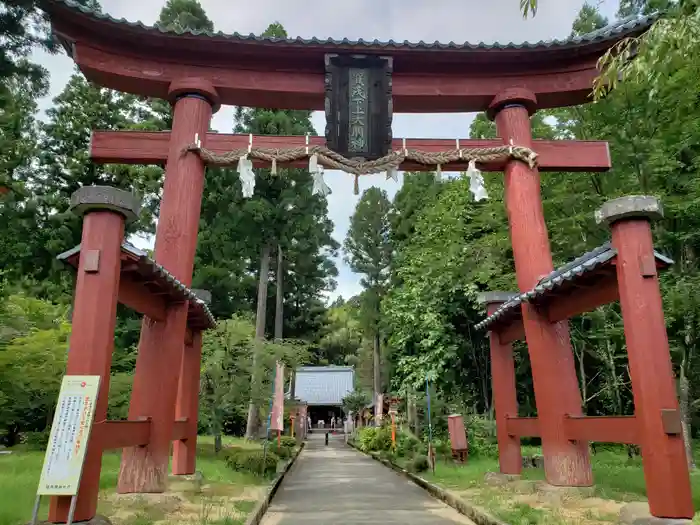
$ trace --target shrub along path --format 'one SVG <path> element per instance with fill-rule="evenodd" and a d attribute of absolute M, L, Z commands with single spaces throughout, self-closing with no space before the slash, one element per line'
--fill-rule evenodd
<path fill-rule="evenodd" d="M 323 433 L 310 434 L 307 445 L 295 464 L 285 478 L 262 521 L 262 525 L 317 525 L 333 523 L 348 525 L 373 524 L 429 525 L 474 524 L 470 520 L 445 504 L 433 498 L 422 489 L 381 464 L 345 445 L 343 437 L 331 435 L 329 445 L 325 446 Z"/>

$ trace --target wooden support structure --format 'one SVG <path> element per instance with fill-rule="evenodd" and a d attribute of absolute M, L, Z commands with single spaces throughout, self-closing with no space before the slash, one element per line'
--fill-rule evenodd
<path fill-rule="evenodd" d="M 172 466 L 172 473 L 176 475 L 193 474 L 195 469 L 198 421 L 197 417 L 198 411 L 201 359 L 202 333 L 198 331 L 193 334 L 191 343 L 186 343 L 181 363 L 175 418 L 184 418 L 183 431 L 178 437 L 174 444 Z"/>
<path fill-rule="evenodd" d="M 639 436 L 651 515 L 668 518 L 692 518 L 694 514 L 687 461 L 680 421 L 680 414 L 667 337 L 652 238 L 650 220 L 662 217 L 662 209 L 657 199 L 650 197 L 627 197 L 608 202 L 597 213 L 597 221 L 609 224 L 612 231 L 612 242 L 618 253 L 617 277 L 629 363 L 636 417 L 642 430 Z"/>
<path fill-rule="evenodd" d="M 141 206 L 130 193 L 110 188 L 84 187 L 72 195 L 71 210 L 84 217 L 72 320 L 72 332 L 66 374 L 71 375 L 99 375 L 101 379 L 96 404 L 94 421 L 105 421 L 107 414 L 110 370 L 113 351 L 117 301 L 120 277 L 120 251 L 126 220 L 134 220 Z M 76 521 L 83 521 L 94 517 L 96 511 L 101 465 L 102 447 L 97 433 L 89 442 L 74 515 Z M 67 520 L 71 497 L 51 497 L 48 521 L 63 522 Z"/>
<path fill-rule="evenodd" d="M 527 334 L 527 310 L 535 310 L 544 323 L 553 326 L 573 316 L 619 300 L 622 312 L 635 405 L 635 416 L 590 417 L 578 414 L 564 414 L 558 422 L 561 439 L 574 443 L 597 441 L 640 445 L 651 513 L 654 517 L 688 519 L 693 516 L 693 506 L 678 403 L 665 326 L 657 272 L 673 263 L 653 249 L 650 220 L 662 216 L 661 206 L 654 197 L 634 196 L 609 201 L 596 214 L 597 221 L 609 224 L 612 231 L 612 241 L 539 280 L 531 291 L 520 294 L 486 293 L 481 301 L 488 306 L 488 318 L 483 322 L 490 331 L 493 385 L 502 474 L 515 474 L 515 463 L 504 459 L 504 454 L 512 454 L 521 437 L 544 436 L 546 423 L 543 418 L 541 400 L 537 399 L 538 418 L 518 418 L 514 404 L 515 388 L 502 378 L 509 377 L 512 358 L 507 351 L 513 338 Z M 543 448 L 545 466 L 552 451 Z"/>
<path fill-rule="evenodd" d="M 176 406 L 180 367 L 185 357 L 184 341 L 186 332 L 187 303 L 169 305 L 163 323 L 146 317 L 143 321 L 129 414 L 130 419 L 146 416 L 151 417 L 151 436 L 147 447 L 124 449 L 118 486 L 119 493 L 142 492 L 161 492 L 165 490 Z M 155 260 L 187 286 L 191 283 L 197 237 L 204 179 L 204 165 L 196 155 L 182 155 L 183 148 L 193 142 L 195 135 L 206 136 L 212 114 L 212 108 L 218 101 L 218 95 L 210 84 L 200 79 L 184 79 L 172 84 L 168 95 L 174 107 L 173 130 L 171 135 L 155 247 Z M 182 385 L 192 384 L 189 377 Z"/>
<path fill-rule="evenodd" d="M 591 486 L 592 476 L 587 443 L 569 441 L 564 436 L 562 427 L 565 415 L 582 415 L 581 400 L 567 322 L 552 323 L 538 310 L 527 303 L 522 304 L 523 324 L 529 350 L 545 465 L 546 480 L 554 486 Z M 539 171 L 517 161 L 510 161 L 505 168 L 504 196 L 507 208 L 518 285 L 521 291 L 531 289 L 540 278 L 554 270 L 541 200 Z M 532 141 L 529 116 L 537 107 L 537 97 L 529 91 L 517 88 L 504 91 L 495 97 L 490 106 L 490 114 L 495 117 L 498 132 L 503 141 L 531 147 Z"/>
<path fill-rule="evenodd" d="M 493 331 L 489 333 L 493 400 L 495 408 L 500 471 L 505 474 L 514 475 L 519 475 L 522 468 L 522 457 L 519 436 L 511 433 L 509 429 L 509 419 L 517 416 L 518 412 L 515 367 L 512 344 L 501 340 L 498 333 Z M 479 301 L 485 305 L 489 315 L 493 314 L 496 309 L 511 298 L 515 294 L 498 292 L 489 292 L 491 293 L 480 294 Z"/>
<path fill-rule="evenodd" d="M 178 409 L 171 423 L 167 443 L 175 441 L 174 472 L 178 474 L 194 474 L 201 343 L 201 331 L 213 326 L 214 321 L 204 302 L 139 250 L 123 242 L 125 219 L 134 220 L 139 208 L 136 198 L 130 193 L 112 188 L 92 186 L 82 188 L 73 195 L 71 206 L 75 213 L 84 214 L 83 237 L 79 246 L 60 255 L 58 259 L 77 269 L 78 275 L 74 301 L 73 326 L 67 374 L 100 375 L 102 379 L 97 401 L 95 422 L 92 431 L 75 513 L 76 522 L 91 519 L 96 511 L 102 451 L 115 449 L 136 450 L 149 447 L 155 430 L 153 413 L 133 415 L 126 421 L 107 421 L 106 417 L 110 370 L 116 314 L 116 304 L 120 302 L 153 319 L 154 323 L 165 324 L 174 304 L 185 315 L 188 326 L 184 341 L 192 351 L 184 354 L 176 372 L 183 380 L 175 384 L 174 393 L 178 399 Z M 55 497 L 51 499 L 49 520 L 55 522 L 66 521 L 70 498 Z M 162 343 L 181 348 L 184 343 L 163 339 Z M 202 296 L 211 298 L 205 291 L 197 291 Z"/>

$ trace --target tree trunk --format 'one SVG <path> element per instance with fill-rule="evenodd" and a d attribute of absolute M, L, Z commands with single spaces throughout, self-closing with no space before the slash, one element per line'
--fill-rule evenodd
<path fill-rule="evenodd" d="M 222 449 L 222 437 L 221 433 L 217 433 L 214 438 L 214 449 L 215 455 L 218 455 L 219 453 Z"/>
<path fill-rule="evenodd" d="M 418 409 L 417 405 L 418 405 L 416 393 L 414 388 L 411 388 L 412 404 L 412 415 L 411 417 L 413 425 L 413 432 L 416 436 L 420 437 L 420 424 L 418 416 Z"/>
<path fill-rule="evenodd" d="M 694 460 L 693 460 L 691 428 L 689 409 L 689 383 L 685 371 L 685 366 L 680 366 L 679 391 L 679 406 L 681 418 L 684 442 L 688 466 L 691 470 L 695 468 Z"/>
<path fill-rule="evenodd" d="M 256 323 L 255 340 L 264 340 L 265 332 L 266 308 L 270 260 L 270 246 L 266 243 L 261 252 L 261 257 L 256 316 Z M 257 344 L 253 351 L 253 356 L 251 380 L 251 395 L 248 414 L 246 432 L 246 440 L 256 439 L 258 427 L 258 410 L 255 397 L 257 391 L 256 387 L 258 374 L 257 365 Z"/>
<path fill-rule="evenodd" d="M 275 340 L 279 340 L 283 339 L 283 309 L 284 305 L 283 286 L 283 255 L 281 247 L 278 244 L 277 251 L 277 261 L 276 284 L 276 307 L 275 314 L 274 337 Z"/>
<path fill-rule="evenodd" d="M 378 397 L 381 393 L 381 379 L 380 356 L 380 335 L 378 330 L 376 330 L 374 338 L 373 361 L 373 385 L 375 405 L 375 411 L 376 409 L 376 404 L 378 401 Z"/>

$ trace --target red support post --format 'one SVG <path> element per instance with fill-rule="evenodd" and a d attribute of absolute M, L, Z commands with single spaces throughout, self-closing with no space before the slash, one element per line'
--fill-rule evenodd
<path fill-rule="evenodd" d="M 657 198 L 642 196 L 631 196 L 616 199 L 605 204 L 596 214 L 597 222 L 605 222 L 611 226 L 613 246 L 617 249 L 617 272 L 620 301 L 626 339 L 636 416 L 641 437 L 641 449 L 650 511 L 653 516 L 661 518 L 693 518 L 693 508 L 688 467 L 684 446 L 679 407 L 668 343 L 654 253 L 650 220 L 664 216 Z"/>
<path fill-rule="evenodd" d="M 101 379 L 96 404 L 94 422 L 106 420 L 107 411 L 110 371 L 114 341 L 114 334 L 121 265 L 120 257 L 125 221 L 136 218 L 140 207 L 135 196 L 128 192 L 109 187 L 87 186 L 75 192 L 71 199 L 71 208 L 73 212 L 84 216 L 72 320 L 72 331 L 69 348 L 66 375 L 99 375 Z M 74 518 L 76 522 L 90 520 L 96 515 L 103 448 L 95 432 L 90 437 L 79 489 Z M 51 497 L 48 521 L 55 523 L 67 523 L 71 497 Z"/>
<path fill-rule="evenodd" d="M 565 417 L 582 415 L 582 405 L 567 322 L 550 323 L 546 316 L 529 303 L 522 303 L 523 323 L 530 356 L 538 415 L 541 430 L 546 482 L 556 486 L 592 486 L 592 474 L 587 443 L 569 441 L 564 431 Z M 505 169 L 505 197 L 518 286 L 521 292 L 534 287 L 538 280 L 554 270 L 541 200 L 539 172 L 522 161 L 510 160 Z M 535 96 L 526 90 L 516 88 L 503 91 L 490 103 L 489 114 L 494 116 L 498 132 L 505 143 L 519 146 L 532 147 L 530 116 L 538 105 Z"/>
<path fill-rule="evenodd" d="M 175 414 L 179 376 L 183 353 L 187 315 L 187 302 L 169 305 L 165 322 L 156 322 L 145 316 L 143 321 L 129 413 L 130 420 L 148 416 L 152 422 L 149 446 L 124 449 L 118 485 L 118 492 L 161 492 L 165 490 Z M 183 149 L 198 139 L 205 142 L 213 110 L 218 104 L 218 96 L 211 84 L 204 80 L 194 78 L 173 82 L 168 93 L 174 106 L 173 124 L 155 244 L 155 260 L 188 287 L 191 283 L 201 206 L 205 167 L 199 156 L 193 153 L 183 153 Z"/>
<path fill-rule="evenodd" d="M 518 413 L 515 369 L 512 345 L 511 343 L 501 343 L 499 334 L 493 331 L 489 333 L 492 383 L 492 392 L 495 409 L 500 473 L 508 475 L 520 475 L 522 468 L 522 458 L 520 437 L 509 435 L 508 430 L 508 417 L 517 417 Z M 493 314 L 497 308 L 516 294 L 501 292 L 490 292 L 480 294 L 479 303 L 486 305 L 488 315 Z"/>
<path fill-rule="evenodd" d="M 182 358 L 176 406 L 176 419 L 187 418 L 187 430 L 185 439 L 175 441 L 173 448 L 172 474 L 177 475 L 183 475 L 194 474 L 196 463 L 196 453 L 198 422 L 198 408 L 201 362 L 201 353 L 202 335 L 200 331 L 193 332 L 191 345 L 186 345 Z"/>

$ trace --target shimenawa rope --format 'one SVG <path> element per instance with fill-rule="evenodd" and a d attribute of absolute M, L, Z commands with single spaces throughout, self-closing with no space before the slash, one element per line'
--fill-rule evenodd
<path fill-rule="evenodd" d="M 232 166 L 237 164 L 242 157 L 269 162 L 275 175 L 277 163 L 285 163 L 309 158 L 316 154 L 320 164 L 329 169 L 340 170 L 355 175 L 355 193 L 359 190 L 357 180 L 359 176 L 396 170 L 405 161 L 411 161 L 424 165 L 435 166 L 439 172 L 442 165 L 460 161 L 467 162 L 490 163 L 515 159 L 524 162 L 533 168 L 537 165 L 537 154 L 529 148 L 514 145 L 483 148 L 456 149 L 439 152 L 427 152 L 409 149 L 394 151 L 379 159 L 368 161 L 349 159 L 321 145 L 313 145 L 282 149 L 260 148 L 242 148 L 219 154 L 193 143 L 185 147 L 183 153 L 196 152 L 208 165 L 223 166 Z"/>

